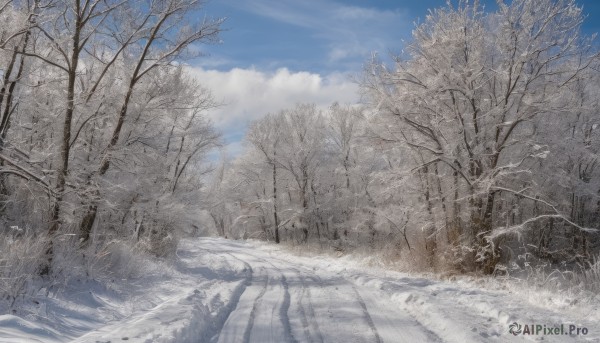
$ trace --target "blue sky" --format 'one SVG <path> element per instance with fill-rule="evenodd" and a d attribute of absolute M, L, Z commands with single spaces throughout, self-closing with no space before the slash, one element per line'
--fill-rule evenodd
<path fill-rule="evenodd" d="M 204 14 L 213 17 L 227 17 L 221 44 L 202 48 L 208 55 L 191 62 L 197 76 L 225 105 L 212 113 L 211 118 L 223 132 L 229 146 L 230 154 L 235 155 L 240 151 L 240 142 L 248 122 L 270 112 L 293 106 L 296 102 L 314 102 L 323 108 L 334 101 L 345 102 L 357 102 L 356 86 L 351 80 L 352 75 L 359 74 L 363 64 L 374 51 L 384 56 L 391 52 L 400 52 L 404 40 L 409 40 L 415 23 L 426 16 L 429 9 L 445 6 L 447 0 L 416 0 L 404 1 L 380 0 L 376 1 L 339 0 L 210 0 L 204 7 Z M 588 17 L 583 28 L 585 34 L 600 32 L 600 0 L 578 0 Z M 487 9 L 496 9 L 495 0 L 480 0 Z"/>
<path fill-rule="evenodd" d="M 415 22 L 424 17 L 429 9 L 445 6 L 446 0 L 393 1 L 389 0 L 367 1 L 361 0 L 210 0 L 205 7 L 206 12 L 213 16 L 224 16 L 228 18 L 225 26 L 228 30 L 222 34 L 223 44 L 208 48 L 209 57 L 197 62 L 201 65 L 210 69 L 227 70 L 234 67 L 247 68 L 253 67 L 263 70 L 273 70 L 283 67 L 296 71 L 308 71 L 321 73 L 354 71 L 358 69 L 373 50 L 382 53 L 401 49 L 403 40 L 409 39 Z M 590 15 L 584 26 L 584 30 L 588 33 L 600 31 L 600 0 L 578 0 L 579 4 L 584 6 L 584 11 Z M 481 0 L 487 10 L 496 8 L 496 0 Z"/>

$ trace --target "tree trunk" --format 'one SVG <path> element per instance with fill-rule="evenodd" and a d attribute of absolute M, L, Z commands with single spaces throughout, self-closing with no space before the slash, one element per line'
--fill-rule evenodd
<path fill-rule="evenodd" d="M 276 157 L 276 150 L 274 145 L 274 156 L 272 165 L 273 185 L 273 202 L 274 220 L 275 230 L 274 228 L 275 234 L 275 241 L 278 245 L 280 243 L 279 228 L 279 222 L 277 204 L 277 179 L 275 159 Z"/>
<path fill-rule="evenodd" d="M 36 16 L 30 16 L 29 25 L 24 37 L 22 44 L 19 52 L 19 47 L 15 47 L 8 66 L 5 71 L 2 89 L 0 91 L 0 110 L 5 100 L 6 102 L 2 117 L 0 121 L 0 153 L 3 149 L 5 144 L 7 132 L 10 125 L 10 117 L 15 109 L 12 105 L 15 87 L 21 78 L 24 70 L 25 60 L 25 55 L 21 54 L 20 62 L 16 77 L 11 82 L 10 79 L 18 54 L 26 52 L 29 42 L 31 34 L 31 27 L 35 24 Z M 8 195 L 8 191 L 6 187 L 5 173 L 0 176 L 0 194 L 4 195 Z M 32 13 L 35 13 L 39 5 L 39 0 L 34 1 Z M 4 165 L 4 160 L 0 164 L 0 165 Z"/>
<path fill-rule="evenodd" d="M 99 169 L 98 173 L 101 177 L 106 173 L 110 166 L 110 151 L 117 145 L 128 110 L 128 106 L 132 97 L 135 85 L 139 80 L 140 72 L 147 55 L 160 29 L 167 18 L 167 16 L 163 16 L 154 27 L 147 41 L 134 69 L 125 98 L 119 113 L 119 117 L 104 156 Z M 83 221 L 80 227 L 80 232 L 86 232 L 90 231 L 94 223 L 93 221 Z M 85 216 L 85 217 L 96 218 L 97 205 L 93 205 Z"/>
<path fill-rule="evenodd" d="M 426 165 L 421 172 L 420 171 L 423 186 L 427 212 L 430 218 L 431 222 L 428 228 L 425 232 L 425 246 L 427 254 L 428 262 L 429 266 L 435 269 L 435 255 L 437 251 L 437 242 L 436 238 L 437 234 L 437 229 L 435 223 L 435 218 L 433 212 L 433 205 L 430 196 L 429 169 Z"/>
<path fill-rule="evenodd" d="M 53 206 L 51 224 L 48 231 L 49 235 L 49 246 L 47 252 L 47 265 L 43 267 L 42 274 L 49 274 L 53 258 L 53 238 L 59 229 L 61 207 L 64 195 L 66 180 L 68 174 L 69 162 L 72 120 L 75 107 L 74 101 L 75 97 L 75 84 L 77 76 L 77 71 L 81 46 L 80 45 L 80 37 L 82 26 L 82 16 L 80 10 L 79 1 L 76 1 L 76 14 L 75 31 L 72 40 L 73 45 L 72 50 L 70 68 L 68 74 L 67 101 L 67 107 L 63 124 L 63 134 L 61 143 L 60 158 L 60 162 L 57 169 L 56 196 Z"/>
<path fill-rule="evenodd" d="M 491 242 L 486 239 L 485 236 L 492 232 L 493 226 L 493 213 L 495 198 L 495 192 L 490 192 L 487 196 L 485 209 L 481 216 L 480 224 L 477 229 L 476 239 L 477 245 L 477 249 L 481 255 L 478 263 L 481 269 L 484 274 L 492 274 L 501 258 L 500 249 L 498 248 L 499 242 Z"/>

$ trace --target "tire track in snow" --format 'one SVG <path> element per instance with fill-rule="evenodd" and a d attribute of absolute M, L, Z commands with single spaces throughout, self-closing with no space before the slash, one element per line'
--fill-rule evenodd
<path fill-rule="evenodd" d="M 315 342 L 312 336 L 311 337 L 309 326 L 312 328 L 316 336 L 316 343 L 324 343 L 323 338 L 315 315 L 314 308 L 312 304 L 312 298 L 310 290 L 306 283 L 306 279 L 309 278 L 314 282 L 315 282 L 318 287 L 322 287 L 320 279 L 315 274 L 312 278 L 311 276 L 304 277 L 300 271 L 296 268 L 292 268 L 298 275 L 300 279 L 302 287 L 302 291 L 299 296 L 297 302 L 299 308 L 301 312 L 302 317 L 301 319 L 305 334 L 309 342 Z M 305 309 L 302 303 L 303 298 L 304 300 L 304 295 L 306 295 L 308 306 L 308 317 Z M 317 277 L 319 280 L 317 283 Z M 313 274 L 315 273 L 311 271 Z"/>
<path fill-rule="evenodd" d="M 241 246 L 241 250 L 229 250 L 237 259 L 246 261 L 251 265 L 270 274 L 263 287 L 259 288 L 257 283 L 258 279 L 254 276 L 252 291 L 243 297 L 243 301 L 234 312 L 233 324 L 226 325 L 228 332 L 223 334 L 230 339 L 224 339 L 220 342 L 286 342 L 293 343 L 302 342 L 321 343 L 325 341 L 318 323 L 326 324 L 327 341 L 344 342 L 354 341 L 369 342 L 397 342 L 403 335 L 403 329 L 392 330 L 390 327 L 405 323 L 422 335 L 408 335 L 407 339 L 421 337 L 433 342 L 439 342 L 430 331 L 420 327 L 409 314 L 391 306 L 385 306 L 386 310 L 383 314 L 370 313 L 369 309 L 377 308 L 386 304 L 367 292 L 363 298 L 356 285 L 345 277 L 330 277 L 324 282 L 318 274 L 318 270 L 288 261 L 284 261 L 253 251 L 248 251 Z M 330 301 L 338 301 L 342 307 L 331 306 Z M 401 334 L 389 336 L 397 331 Z M 313 299 L 313 292 L 317 298 Z"/>
<path fill-rule="evenodd" d="M 312 328 L 315 333 L 317 343 L 323 343 L 323 339 L 316 319 L 312 302 L 310 290 L 306 285 L 305 278 L 298 273 L 302 286 L 302 288 L 296 301 L 301 315 L 301 322 L 304 334 L 308 342 L 314 343 L 316 341 L 312 337 L 310 328 Z M 302 303 L 306 296 L 307 301 L 308 305 L 308 318 L 307 315 L 307 311 Z"/>
<path fill-rule="evenodd" d="M 259 307 L 263 297 L 267 290 L 268 281 L 269 281 L 268 275 L 266 275 L 264 285 L 257 297 L 255 299 L 250 313 L 245 331 L 244 330 L 243 341 L 245 343 L 250 343 L 250 338 L 254 324 L 254 322 L 256 315 L 257 308 Z"/>
<path fill-rule="evenodd" d="M 294 326 L 296 335 L 302 332 L 302 341 L 314 343 L 323 343 L 323 339 L 313 305 L 311 287 L 316 286 L 325 292 L 330 292 L 329 288 L 324 286 L 323 281 L 319 275 L 311 268 L 293 264 L 288 261 L 271 260 L 267 258 L 243 251 L 235 251 L 236 259 L 246 264 L 244 260 L 264 265 L 268 271 L 272 270 L 281 276 L 281 281 L 283 288 L 283 302 L 278 310 L 280 319 L 283 326 L 284 337 L 280 338 L 282 342 L 298 342 L 293 332 L 289 314 L 293 297 L 296 307 L 295 312 L 298 316 Z M 342 278 L 337 281 L 349 286 L 364 319 L 363 323 L 367 324 L 372 334 L 373 342 L 397 342 L 400 337 L 407 335 L 405 342 L 409 342 L 411 338 L 419 338 L 434 342 L 443 342 L 440 338 L 416 319 L 409 313 L 390 307 L 387 315 L 373 317 L 369 312 L 369 308 L 387 305 L 379 299 L 375 299 L 367 289 L 366 298 L 358 291 L 358 286 L 346 278 Z M 255 308 L 260 306 L 260 300 L 253 310 L 252 325 L 247 327 L 248 332 L 245 337 L 244 343 L 249 342 L 253 335 L 254 319 L 260 310 Z M 290 292 L 290 273 L 293 273 L 293 280 L 297 277 L 301 284 L 301 290 L 294 292 L 293 296 Z M 390 324 L 395 326 L 399 323 L 402 327 L 396 332 L 390 332 Z M 378 325 L 382 326 L 383 334 L 378 329 Z M 407 328 L 404 324 L 409 325 L 408 332 L 403 332 Z M 397 313 L 397 317 L 393 317 L 394 313 Z M 390 339 L 390 333 L 394 334 Z"/>
<path fill-rule="evenodd" d="M 312 303 L 312 298 L 310 288 L 305 288 L 308 299 L 308 307 L 309 315 L 311 320 L 311 324 L 316 334 L 317 340 L 318 343 L 322 343 L 324 342 L 323 337 L 318 324 Z"/>
<path fill-rule="evenodd" d="M 284 300 L 282 305 L 280 309 L 280 316 L 283 324 L 284 332 L 286 337 L 290 343 L 297 343 L 297 342 L 292 333 L 290 321 L 288 313 L 290 306 L 291 302 L 289 290 L 289 286 L 286 277 L 282 272 L 281 276 L 281 280 L 284 290 Z"/>
<path fill-rule="evenodd" d="M 372 333 L 374 340 L 373 342 L 380 343 L 384 342 L 380 334 L 370 313 L 369 312 L 365 302 L 353 283 L 343 278 L 336 280 L 348 286 L 353 291 L 357 303 L 363 315 L 364 320 Z M 314 309 L 312 305 L 312 301 L 310 298 L 308 303 L 309 309 L 309 316 L 305 317 L 307 322 L 310 317 L 312 326 L 315 330 L 318 342 L 322 343 L 324 340 L 319 328 Z M 322 290 L 327 291 L 320 276 L 312 269 L 299 265 L 304 269 L 306 269 L 306 278 L 309 279 Z M 264 258 L 251 254 L 245 252 L 244 254 L 252 257 L 252 258 L 269 265 L 276 269 L 278 272 L 282 272 L 280 268 L 276 266 L 273 262 Z M 302 273 L 296 268 L 289 268 L 292 270 L 301 278 L 304 287 L 309 298 L 311 297 L 310 292 L 310 288 L 306 286 Z M 314 342 L 310 334 L 310 329 L 307 337 L 309 342 Z M 298 300 L 299 305 L 302 306 L 300 302 L 302 300 Z M 288 260 L 286 264 L 290 264 Z"/>
<path fill-rule="evenodd" d="M 243 264 L 246 273 L 245 280 L 233 290 L 230 301 L 223 308 L 215 317 L 215 324 L 213 328 L 213 333 L 212 337 L 211 342 L 216 342 L 226 322 L 230 315 L 237 307 L 239 302 L 242 295 L 245 291 L 247 287 L 251 285 L 253 277 L 254 272 L 251 266 L 246 262 L 228 253 L 225 254 L 239 261 Z"/>
<path fill-rule="evenodd" d="M 311 289 L 317 289 L 328 294 L 332 291 L 330 282 L 339 282 L 344 285 L 353 290 L 356 296 L 352 298 L 355 299 L 363 319 L 361 322 L 367 325 L 369 330 L 371 331 L 375 339 L 374 341 L 370 340 L 372 342 L 382 343 L 383 341 L 367 309 L 364 301 L 351 282 L 342 278 L 338 279 L 331 279 L 326 282 L 317 274 L 314 268 L 310 268 L 300 265 L 296 266 L 305 270 L 302 272 L 296 268 L 292 268 L 299 276 L 301 280 L 303 289 L 302 297 L 306 293 L 308 306 L 308 317 L 310 320 L 310 324 L 316 337 L 313 339 L 309 333 L 308 341 L 311 342 L 323 343 L 325 341 L 320 329 L 313 305 Z M 300 298 L 299 305 L 302 306 Z M 339 287 L 335 287 L 336 292 Z M 332 336 L 327 339 L 332 339 Z"/>
<path fill-rule="evenodd" d="M 379 343 L 383 343 L 379 334 L 376 328 L 372 318 L 370 314 L 367 309 L 366 305 L 362 297 L 357 290 L 354 284 L 350 284 L 357 297 L 357 299 L 364 313 L 367 322 L 372 331 L 375 336 L 375 342 Z"/>
<path fill-rule="evenodd" d="M 270 261 L 266 259 L 252 254 L 244 253 L 246 255 L 250 256 L 254 259 L 260 262 L 270 265 L 278 273 L 280 277 L 280 281 L 284 292 L 283 297 L 283 302 L 279 310 L 279 316 L 281 321 L 285 336 L 286 340 L 290 343 L 298 343 L 292 332 L 291 325 L 288 312 L 291 304 L 291 296 L 289 290 L 289 285 L 282 269 L 278 267 Z M 251 330 L 247 334 L 248 339 L 249 341 L 251 331 L 253 325 L 248 325 L 247 329 Z M 254 320 L 255 315 L 254 308 L 251 314 L 252 318 L 252 324 Z M 261 300 L 264 295 L 264 291 L 261 295 Z M 246 333 L 244 337 L 246 338 Z M 249 342 L 245 340 L 244 342 Z M 265 290 L 266 292 L 266 285 Z"/>
<path fill-rule="evenodd" d="M 378 309 L 373 313 L 372 318 L 374 323 L 378 329 L 379 336 L 383 342 L 392 342 L 396 343 L 403 342 L 409 343 L 416 342 L 428 342 L 443 343 L 444 341 L 435 333 L 421 323 L 408 311 L 400 309 L 399 306 L 394 306 L 392 299 L 384 299 L 369 287 L 361 287 L 357 285 L 356 292 L 360 287 L 361 291 L 361 296 L 367 308 Z"/>
<path fill-rule="evenodd" d="M 283 302 L 279 310 L 279 314 L 286 340 L 291 343 L 298 343 L 297 339 L 294 336 L 291 323 L 289 316 L 289 312 L 291 305 L 291 296 L 289 284 L 285 274 L 292 272 L 298 277 L 302 285 L 302 291 L 299 298 L 296 302 L 300 310 L 302 317 L 301 319 L 306 337 L 308 342 L 312 342 L 323 343 L 323 338 L 319 328 L 311 301 L 310 289 L 306 285 L 305 279 L 297 268 L 289 268 L 283 269 L 274 264 L 271 260 L 246 252 L 236 252 L 236 254 L 241 254 L 249 257 L 257 262 L 269 265 L 281 276 L 281 282 L 284 291 L 283 298 Z M 309 309 L 310 323 L 301 302 L 302 296 L 305 292 L 309 301 L 308 305 Z M 313 280 L 321 288 L 321 283 L 320 279 L 317 275 L 311 276 L 306 276 Z M 312 328 L 316 337 L 316 342 L 311 336 L 309 327 Z"/>
<path fill-rule="evenodd" d="M 230 300 L 220 309 L 217 312 L 213 317 L 213 322 L 210 328 L 209 327 L 210 332 L 206 333 L 206 337 L 211 337 L 210 342 L 217 342 L 225 324 L 233 311 L 235 310 L 239 303 L 241 296 L 252 283 L 254 272 L 249 263 L 227 252 L 217 252 L 204 248 L 199 248 L 199 249 L 215 255 L 221 254 L 226 255 L 235 260 L 239 261 L 245 268 L 241 271 L 245 273 L 243 282 L 236 286 L 232 291 Z M 231 263 L 226 260 L 224 261 L 231 267 L 232 267 Z M 212 273 L 216 275 L 218 274 Z"/>
<path fill-rule="evenodd" d="M 304 295 L 306 294 L 306 290 L 302 279 L 302 290 L 300 291 L 296 301 L 301 316 L 300 319 L 303 330 L 304 336 L 307 340 L 307 341 L 312 343 L 313 342 L 311 338 L 308 321 L 304 307 L 302 304 L 302 300 L 304 299 Z"/>
<path fill-rule="evenodd" d="M 234 253 L 240 254 L 239 252 L 215 251 L 208 249 L 203 249 L 213 254 L 222 254 L 238 261 L 244 265 L 244 271 L 246 272 L 245 281 L 238 286 L 234 291 L 230 300 L 227 305 L 223 308 L 224 310 L 215 316 L 215 324 L 212 336 L 211 342 L 220 342 L 223 331 L 231 315 L 237 310 L 240 305 L 240 301 L 249 286 L 257 282 L 254 271 L 250 264 L 241 258 L 234 255 Z M 248 317 L 246 326 L 243 333 L 243 342 L 246 343 L 250 342 L 252 331 L 258 308 L 259 308 L 263 297 L 267 290 L 269 279 L 268 273 L 265 273 L 263 283 L 261 279 L 262 286 L 258 294 L 253 301 L 253 304 Z M 231 341 L 230 336 L 224 339 L 227 342 Z M 234 341 L 239 341 L 234 338 Z"/>
<path fill-rule="evenodd" d="M 309 342 L 323 343 L 324 341 L 319 325 L 317 321 L 312 301 L 310 287 L 307 287 L 306 279 L 309 279 L 316 284 L 319 288 L 323 287 L 321 278 L 310 268 L 299 265 L 295 266 L 306 270 L 305 274 L 296 268 L 290 267 L 289 270 L 295 273 L 298 277 L 302 286 L 302 291 L 297 301 L 296 302 L 302 316 L 301 320 L 306 337 Z M 282 269 L 276 266 L 272 261 L 251 254 L 247 254 L 272 266 L 284 275 Z M 305 293 L 307 297 L 308 309 L 308 317 L 305 309 L 301 302 Z M 287 325 L 291 325 L 287 311 L 285 316 Z M 312 337 L 310 327 L 316 337 Z M 286 286 L 286 292 L 290 292 L 289 291 Z M 309 273 L 313 275 L 308 275 Z"/>
<path fill-rule="evenodd" d="M 245 290 L 232 306 L 232 310 L 224 322 L 218 334 L 213 338 L 212 342 L 226 343 L 235 342 L 242 342 L 247 343 L 256 340 L 253 333 L 258 315 L 261 313 L 260 308 L 265 294 L 267 293 L 270 281 L 275 281 L 269 277 L 269 269 L 264 266 L 257 265 L 253 270 L 251 266 L 258 258 L 242 251 L 234 250 L 221 250 L 205 249 L 215 254 L 225 254 L 245 264 L 248 269 L 253 271 L 251 277 L 248 281 L 248 285 Z M 257 277 L 256 267 L 260 270 Z"/>

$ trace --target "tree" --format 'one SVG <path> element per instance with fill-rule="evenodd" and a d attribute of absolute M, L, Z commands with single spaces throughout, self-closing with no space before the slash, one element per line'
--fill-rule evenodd
<path fill-rule="evenodd" d="M 113 129 L 111 137 L 101 161 L 97 174 L 101 177 L 107 172 L 111 161 L 111 153 L 115 148 L 119 141 L 134 91 L 144 76 L 154 69 L 161 66 L 168 66 L 178 58 L 182 57 L 188 47 L 197 42 L 212 42 L 216 41 L 223 20 L 205 21 L 193 29 L 183 28 L 182 18 L 199 4 L 197 0 L 170 0 L 168 1 L 152 1 L 150 7 L 138 26 L 140 32 L 145 32 L 144 36 L 137 38 L 143 45 L 133 48 L 129 55 L 133 61 L 133 72 L 129 78 L 127 90 L 119 112 L 117 122 Z M 91 203 L 82 221 L 81 230 L 84 243 L 89 239 L 89 235 L 94 224 L 97 212 L 97 205 Z M 193 153 L 184 164 L 180 170 L 176 171 L 177 175 L 173 187 L 176 188 L 177 182 L 187 163 L 195 153 Z M 198 149 L 203 147 L 199 144 Z M 201 108 L 206 109 L 207 105 Z M 179 33 L 174 32 L 179 29 Z M 135 54 L 136 49 L 139 53 Z"/>
<path fill-rule="evenodd" d="M 345 185 L 348 190 L 351 186 L 350 177 L 350 172 L 353 162 L 353 154 L 357 144 L 357 137 L 360 129 L 358 123 L 363 117 L 362 108 L 357 108 L 343 107 L 335 102 L 331 107 L 328 135 L 332 142 L 333 151 L 343 168 L 346 182 Z"/>
<path fill-rule="evenodd" d="M 277 154 L 278 146 L 282 140 L 283 117 L 283 113 L 276 115 L 268 115 L 260 120 L 253 123 L 248 130 L 247 137 L 248 142 L 260 153 L 265 160 L 267 164 L 271 166 L 272 180 L 272 196 L 274 236 L 276 244 L 280 243 L 279 227 L 280 223 L 278 215 L 277 202 L 278 185 L 277 180 L 278 158 Z"/>
<path fill-rule="evenodd" d="M 219 144 L 219 136 L 202 112 L 216 105 L 208 91 L 189 78 L 180 63 L 183 59 L 198 56 L 187 48 L 192 44 L 216 42 L 223 19 L 208 20 L 186 26 L 187 16 L 202 5 L 194 0 L 153 1 L 123 0 L 40 0 L 31 2 L 12 2 L 0 5 L 2 20 L 12 21 L 13 25 L 0 33 L 1 62 L 7 62 L 0 104 L 0 135 L 3 150 L 9 148 L 0 158 L 8 168 L 3 168 L 1 174 L 21 178 L 22 182 L 6 182 L 6 188 L 27 187 L 26 182 L 33 182 L 44 188 L 51 204 L 48 232 L 50 236 L 75 233 L 82 248 L 87 248 L 99 207 L 103 205 L 108 215 L 102 218 L 115 225 L 106 229 L 119 228 L 126 224 L 129 209 L 135 213 L 138 229 L 144 212 L 156 213 L 149 209 L 137 212 L 136 202 L 151 194 L 165 200 L 160 206 L 182 209 L 190 205 L 190 196 L 203 187 L 199 178 L 206 172 L 203 160 L 208 151 Z M 109 173 L 111 166 L 124 166 L 121 159 L 125 156 L 132 157 L 128 172 L 141 178 L 146 177 L 148 192 L 129 192 L 122 182 L 131 182 L 129 178 Z M 54 245 L 49 239 L 48 262 L 43 272 L 49 274 Z M 161 161 L 153 165 L 152 174 L 143 169 L 150 156 Z M 51 128 L 57 123 L 56 117 L 61 123 L 61 133 L 57 135 Z M 46 216 L 49 211 L 35 209 L 36 203 L 30 206 L 31 211 Z M 19 126 L 11 127 L 11 118 L 19 114 Z M 125 207 L 124 214 L 112 206 L 118 203 Z M 7 197 L 14 199 L 11 188 L 5 192 Z M 152 155 L 159 149 L 163 155 Z M 115 221 L 118 212 L 121 223 Z M 22 83 L 19 92 L 14 91 Z"/>
<path fill-rule="evenodd" d="M 421 161 L 413 166 L 427 181 L 433 168 L 435 180 L 439 173 L 453 173 L 458 177 L 453 186 L 439 187 L 437 191 L 454 187 L 460 195 L 454 197 L 455 201 L 468 200 L 462 207 L 471 213 L 461 220 L 467 227 L 460 229 L 467 245 L 475 247 L 471 262 L 486 273 L 492 273 L 501 257 L 500 246 L 508 230 L 496 228 L 500 221 L 496 205 L 499 197 L 516 196 L 536 202 L 552 211 L 549 215 L 529 217 L 513 229 L 519 229 L 533 221 L 551 216 L 580 230 L 584 228 L 570 220 L 567 215 L 536 196 L 532 180 L 527 178 L 526 163 L 543 157 L 532 148 L 543 138 L 537 135 L 533 127 L 554 114 L 578 112 L 582 105 L 570 99 L 577 78 L 586 72 L 597 56 L 578 32 L 583 16 L 574 1 L 535 0 L 531 1 L 513 1 L 510 5 L 500 2 L 498 13 L 484 14 L 477 3 L 460 2 L 457 8 L 436 9 L 414 32 L 414 40 L 408 47 L 410 58 L 404 62 L 399 56 L 393 70 L 375 60 L 366 71 L 362 86 L 380 112 L 395 117 L 394 139 L 411 148 Z M 425 182 L 425 199 L 435 190 L 435 183 Z M 440 207 L 448 209 L 447 201 L 453 197 L 443 195 L 438 200 Z M 525 189 L 517 186 L 526 183 Z"/>

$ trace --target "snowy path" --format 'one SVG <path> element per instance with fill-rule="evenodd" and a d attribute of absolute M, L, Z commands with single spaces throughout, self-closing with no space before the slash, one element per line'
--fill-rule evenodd
<path fill-rule="evenodd" d="M 414 342 L 441 341 L 438 337 L 424 328 L 404 311 L 395 306 L 389 306 L 370 290 L 359 291 L 355 284 L 337 275 L 320 276 L 311 268 L 288 261 L 282 261 L 238 243 L 228 242 L 227 247 L 208 245 L 205 248 L 215 254 L 223 254 L 248 263 L 252 271 L 250 283 L 223 327 L 218 337 L 218 343 L 249 342 L 257 343 L 270 342 Z"/>
<path fill-rule="evenodd" d="M 14 316 L 0 316 L 0 342 L 34 341 L 47 342 L 209 342 L 213 343 L 324 342 L 502 342 L 543 340 L 544 342 L 587 341 L 600 342 L 600 327 L 596 313 L 570 315 L 565 312 L 537 307 L 506 291 L 489 291 L 470 286 L 411 277 L 404 274 L 351 266 L 341 259 L 292 255 L 275 246 L 254 242 L 249 243 L 210 238 L 184 240 L 178 251 L 178 259 L 171 278 L 156 278 L 152 284 L 139 285 L 119 306 L 114 299 L 103 302 L 103 294 L 92 294 L 98 302 L 96 313 L 107 313 L 105 306 L 122 307 L 110 317 L 105 316 L 94 322 L 70 318 L 71 322 L 78 322 L 78 330 L 31 323 L 3 326 L 16 321 Z M 573 324 L 589 329 L 586 336 L 513 336 L 508 331 L 509 324 L 515 321 L 524 324 Z"/>

